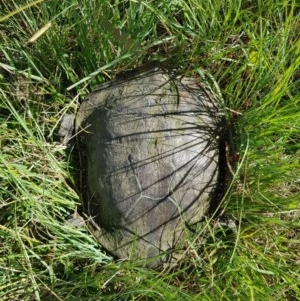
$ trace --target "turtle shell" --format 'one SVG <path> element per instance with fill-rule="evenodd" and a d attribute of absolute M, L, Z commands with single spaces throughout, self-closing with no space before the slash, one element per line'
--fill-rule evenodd
<path fill-rule="evenodd" d="M 220 178 L 220 131 L 222 116 L 213 92 L 195 78 L 182 77 L 166 72 L 159 68 L 132 72 L 103 85 L 93 92 L 83 101 L 76 116 L 75 129 L 80 142 L 80 149 L 83 173 L 84 206 L 86 213 L 93 221 L 92 231 L 99 242 L 110 252 L 120 258 L 152 258 L 147 265 L 155 267 L 172 257 L 163 255 L 170 254 L 181 245 L 185 233 L 195 224 L 200 221 L 219 196 Z"/>

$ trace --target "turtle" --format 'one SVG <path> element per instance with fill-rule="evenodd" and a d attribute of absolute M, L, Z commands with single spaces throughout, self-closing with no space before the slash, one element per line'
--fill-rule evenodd
<path fill-rule="evenodd" d="M 224 113 L 216 95 L 200 78 L 183 76 L 174 71 L 155 66 L 151 68 L 142 68 L 129 72 L 101 85 L 85 98 L 78 109 L 76 116 L 68 115 L 64 118 L 59 133 L 63 138 L 65 144 L 73 134 L 80 154 L 81 170 L 81 194 L 83 211 L 90 221 L 89 228 L 100 244 L 110 253 L 121 259 L 145 260 L 147 266 L 154 268 L 176 260 L 178 252 L 184 244 L 185 239 L 218 203 L 226 190 L 226 174 L 224 142 Z"/>

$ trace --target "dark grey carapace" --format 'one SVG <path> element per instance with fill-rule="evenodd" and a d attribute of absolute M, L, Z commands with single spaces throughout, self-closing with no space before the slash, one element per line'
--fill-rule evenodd
<path fill-rule="evenodd" d="M 153 267 L 159 265 L 172 256 L 164 256 L 180 246 L 188 229 L 202 219 L 212 205 L 218 201 L 224 178 L 220 173 L 220 136 L 222 116 L 213 92 L 194 78 L 176 76 L 156 68 L 129 73 L 100 87 L 86 98 L 81 105 L 75 120 L 75 126 L 79 144 L 83 172 L 84 207 L 87 215 L 92 218 L 97 227 L 91 226 L 94 235 L 105 248 L 119 258 L 152 258 L 148 265 Z"/>

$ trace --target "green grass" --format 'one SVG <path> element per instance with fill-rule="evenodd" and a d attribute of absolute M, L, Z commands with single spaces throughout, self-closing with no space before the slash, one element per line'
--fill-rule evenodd
<path fill-rule="evenodd" d="M 121 0 L 113 1 L 80 0 L 58 1 L 0 0 L 0 147 L 0 300 L 256 300 L 300 300 L 300 176 L 299 171 L 300 145 L 300 76 L 299 7 L 296 0 L 237 1 L 221 0 L 203 1 L 197 0 L 146 1 Z M 85 228 L 72 228 L 65 222 L 81 203 L 74 188 L 69 153 L 57 140 L 58 125 L 64 113 L 75 112 L 84 96 L 100 83 L 114 77 L 118 73 L 134 68 L 152 60 L 158 60 L 169 66 L 181 68 L 183 73 L 190 75 L 200 72 L 218 93 L 229 122 L 235 129 L 235 138 L 232 144 L 231 163 L 236 173 L 232 186 L 222 204 L 227 215 L 235 219 L 238 225 L 237 233 L 218 234 L 209 223 L 201 232 L 202 239 L 189 242 L 185 261 L 175 269 L 167 271 L 155 271 L 142 268 L 136 263 L 115 261 L 102 250 Z"/>

